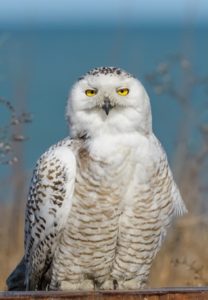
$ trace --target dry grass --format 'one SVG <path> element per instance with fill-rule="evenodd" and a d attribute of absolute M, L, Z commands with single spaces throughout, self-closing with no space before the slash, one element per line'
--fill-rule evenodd
<path fill-rule="evenodd" d="M 176 286 L 204 286 L 208 285 L 208 266 L 206 263 L 208 259 L 208 253 L 206 249 L 208 245 L 208 237 L 207 232 L 208 220 L 207 216 L 203 217 L 190 215 L 183 218 L 176 223 L 174 229 L 170 230 L 166 240 L 153 265 L 149 284 L 151 287 Z"/>
<path fill-rule="evenodd" d="M 0 108 L 4 113 L 7 112 L 8 118 L 4 124 L 0 123 L 0 166 L 4 164 L 11 168 L 12 175 L 9 179 L 5 179 L 1 182 L 0 189 L 6 186 L 7 190 L 9 196 L 10 193 L 8 191 L 13 192 L 14 196 L 13 203 L 7 195 L 7 199 L 0 198 L 0 290 L 4 290 L 6 288 L 5 284 L 5 280 L 10 272 L 18 262 L 23 252 L 23 227 L 24 217 L 25 189 L 25 178 L 22 160 L 23 153 L 22 142 L 27 139 L 24 135 L 24 125 L 31 122 L 31 115 L 23 111 L 20 104 L 17 111 L 10 102 L 0 97 Z"/>
<path fill-rule="evenodd" d="M 14 205 L 0 204 L 0 239 L 1 243 L 0 250 L 0 290 L 6 290 L 5 280 L 14 267 L 20 259 L 22 255 L 23 251 L 23 218 L 24 220 L 23 212 L 23 208 L 20 208 L 18 212 L 20 218 L 16 224 L 16 218 L 14 218 Z"/>

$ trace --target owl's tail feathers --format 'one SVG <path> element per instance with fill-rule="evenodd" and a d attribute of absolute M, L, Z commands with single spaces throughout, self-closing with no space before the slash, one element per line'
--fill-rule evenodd
<path fill-rule="evenodd" d="M 7 287 L 8 287 L 8 291 L 23 291 L 26 289 L 25 280 L 25 274 L 26 268 L 25 261 L 24 256 L 20 262 L 9 276 L 6 281 Z"/>

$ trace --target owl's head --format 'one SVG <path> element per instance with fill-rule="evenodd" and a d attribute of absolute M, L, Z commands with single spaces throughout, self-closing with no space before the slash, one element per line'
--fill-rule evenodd
<path fill-rule="evenodd" d="M 108 133 L 112 134 L 139 132 L 146 134 L 150 133 L 152 129 L 151 110 L 148 96 L 143 86 L 138 80 L 128 73 L 118 68 L 112 67 L 100 67 L 92 70 L 82 77 L 75 83 L 70 93 L 68 101 L 66 114 L 69 121 L 71 134 L 73 138 L 83 136 L 94 137 Z"/>

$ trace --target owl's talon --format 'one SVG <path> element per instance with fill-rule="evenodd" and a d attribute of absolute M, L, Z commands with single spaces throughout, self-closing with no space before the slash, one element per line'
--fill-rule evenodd
<path fill-rule="evenodd" d="M 145 285 L 145 283 L 143 282 L 141 282 L 141 280 L 137 278 L 133 278 L 133 279 L 123 281 L 122 279 L 122 281 L 118 281 L 117 284 L 117 288 L 118 290 L 122 290 L 127 289 L 127 290 L 136 289 L 140 289 L 144 287 Z"/>
<path fill-rule="evenodd" d="M 107 279 L 109 280 L 105 280 L 100 287 L 101 290 L 113 290 L 117 289 L 118 284 L 117 281 L 118 280 L 112 279 Z"/>

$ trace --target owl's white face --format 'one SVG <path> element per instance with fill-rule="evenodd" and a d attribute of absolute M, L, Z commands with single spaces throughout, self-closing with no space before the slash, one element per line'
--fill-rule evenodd
<path fill-rule="evenodd" d="M 105 134 L 118 134 L 135 132 L 149 133 L 151 130 L 151 110 L 148 95 L 140 82 L 136 79 L 126 72 L 120 69 L 110 67 L 94 69 L 89 72 L 75 84 L 71 91 L 67 107 L 67 116 L 69 119 L 71 130 L 72 137 L 83 136 L 93 137 Z"/>

